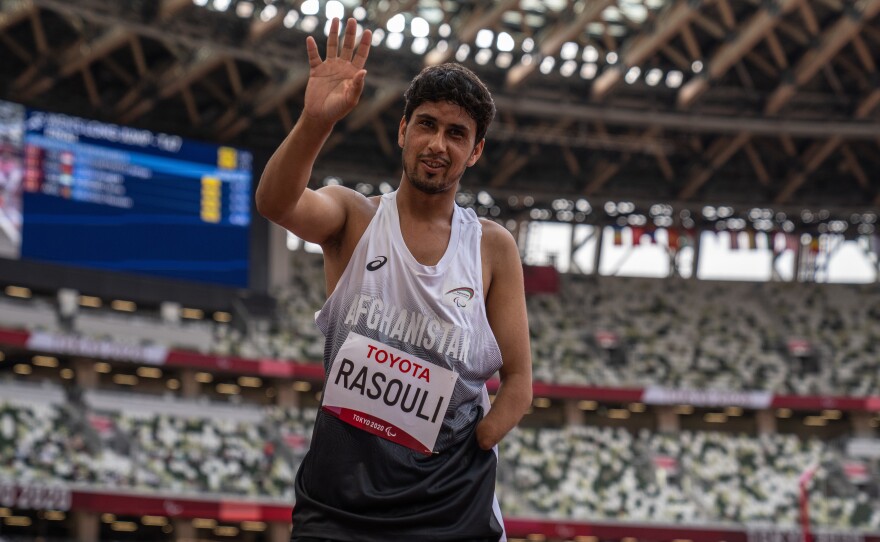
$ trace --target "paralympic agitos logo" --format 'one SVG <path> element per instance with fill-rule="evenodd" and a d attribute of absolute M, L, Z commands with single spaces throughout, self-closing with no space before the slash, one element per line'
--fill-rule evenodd
<path fill-rule="evenodd" d="M 449 296 L 454 304 L 458 307 L 463 308 L 467 307 L 467 303 L 473 298 L 475 292 L 472 288 L 466 287 L 458 287 L 448 291 L 443 295 Z"/>

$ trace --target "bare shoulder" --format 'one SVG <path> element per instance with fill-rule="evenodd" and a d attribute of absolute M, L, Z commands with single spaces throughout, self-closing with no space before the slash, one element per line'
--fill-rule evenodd
<path fill-rule="evenodd" d="M 357 191 L 350 188 L 339 185 L 330 185 L 318 189 L 316 192 L 321 195 L 332 199 L 342 205 L 349 211 L 353 210 L 356 211 L 368 205 L 371 199 Z"/>
<path fill-rule="evenodd" d="M 489 257 L 490 261 L 503 265 L 508 265 L 511 257 L 518 261 L 518 250 L 516 242 L 512 234 L 505 228 L 496 222 L 486 219 L 480 219 L 482 227 L 482 249 L 484 254 Z"/>
<path fill-rule="evenodd" d="M 331 199 L 343 209 L 344 222 L 337 238 L 329 238 L 327 244 L 331 245 L 340 243 L 353 234 L 359 237 L 365 227 L 363 224 L 371 220 L 378 206 L 379 199 L 375 197 L 368 197 L 353 189 L 338 185 L 331 185 L 319 189 L 315 192 L 322 197 Z"/>
<path fill-rule="evenodd" d="M 488 294 L 494 291 L 493 285 L 500 284 L 510 285 L 522 282 L 522 268 L 517 244 L 512 234 L 504 227 L 490 220 L 480 219 L 482 227 L 482 237 L 481 244 L 484 290 Z"/>

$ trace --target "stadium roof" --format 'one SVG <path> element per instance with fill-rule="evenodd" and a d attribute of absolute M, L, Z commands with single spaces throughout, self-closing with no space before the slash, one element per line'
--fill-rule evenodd
<path fill-rule="evenodd" d="M 549 207 L 554 198 L 671 203 L 696 207 L 705 203 L 793 210 L 822 208 L 844 217 L 880 207 L 880 41 L 879 0 L 497 0 L 493 2 L 430 0 L 299 1 L 295 0 L 0 0 L 0 98 L 47 109 L 248 147 L 268 153 L 280 142 L 298 115 L 308 71 L 303 37 L 324 28 L 330 15 L 354 16 L 375 32 L 366 89 L 360 104 L 330 139 L 315 174 L 375 185 L 399 178 L 399 153 L 394 142 L 407 82 L 423 65 L 456 59 L 478 72 L 493 90 L 499 111 L 482 161 L 465 176 L 468 188 L 487 191 L 513 211 L 529 194 Z"/>

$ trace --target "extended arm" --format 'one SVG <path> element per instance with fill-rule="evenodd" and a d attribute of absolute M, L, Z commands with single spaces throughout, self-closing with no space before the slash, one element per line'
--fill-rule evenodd
<path fill-rule="evenodd" d="M 256 192 L 256 207 L 262 215 L 309 241 L 321 244 L 340 231 L 345 222 L 345 206 L 332 190 L 311 191 L 307 187 L 316 158 L 336 122 L 345 117 L 357 104 L 363 89 L 366 72 L 364 68 L 371 42 L 370 30 L 364 31 L 355 55 L 356 23 L 350 18 L 346 25 L 341 52 L 338 49 L 339 21 L 334 19 L 329 32 L 326 60 L 321 60 L 315 40 L 311 36 L 306 39 L 310 70 L 303 111 L 296 125 L 267 163 Z"/>
<path fill-rule="evenodd" d="M 487 450 L 493 447 L 518 423 L 531 405 L 532 397 L 532 383 L 531 356 L 522 267 L 515 242 L 508 232 L 496 224 L 484 224 L 485 245 L 491 259 L 491 281 L 486 301 L 488 319 L 501 351 L 503 364 L 500 370 L 501 383 L 491 409 L 477 427 L 477 437 L 480 447 Z"/>

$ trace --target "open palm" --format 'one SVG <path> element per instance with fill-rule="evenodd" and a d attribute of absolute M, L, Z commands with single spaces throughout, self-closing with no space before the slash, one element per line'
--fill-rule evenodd
<path fill-rule="evenodd" d="M 307 38 L 307 48 L 310 67 L 310 75 L 305 95 L 303 114 L 327 123 L 335 123 L 347 115 L 357 104 L 364 87 L 366 72 L 364 68 L 371 44 L 371 32 L 365 29 L 355 54 L 355 43 L 357 26 L 354 19 L 347 20 L 341 52 L 339 48 L 339 19 L 334 19 L 331 24 L 327 45 L 326 60 L 321 59 L 316 42 L 312 36 Z"/>

